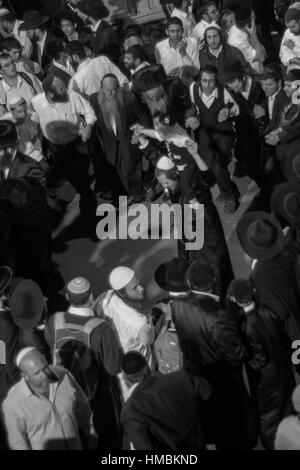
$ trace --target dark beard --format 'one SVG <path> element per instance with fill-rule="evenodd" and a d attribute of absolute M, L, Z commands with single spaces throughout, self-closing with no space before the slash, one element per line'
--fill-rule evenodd
<path fill-rule="evenodd" d="M 141 300 L 137 300 L 129 299 L 126 294 L 121 291 L 118 291 L 117 294 L 123 301 L 126 304 L 130 307 L 143 314 L 144 313 L 142 310 L 143 305 L 143 301 Z"/>
<path fill-rule="evenodd" d="M 69 98 L 67 92 L 65 95 L 61 95 L 56 93 L 52 91 L 52 94 L 51 101 L 55 103 L 64 103 L 68 102 Z"/>

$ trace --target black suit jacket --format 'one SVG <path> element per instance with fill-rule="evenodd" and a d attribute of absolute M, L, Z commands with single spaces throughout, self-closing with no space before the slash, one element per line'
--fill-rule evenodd
<path fill-rule="evenodd" d="M 165 375 L 152 374 L 137 386 L 123 407 L 121 414 L 121 422 L 124 428 L 125 440 L 125 447 L 130 448 L 128 443 L 132 442 L 136 450 L 159 450 L 166 449 L 175 450 L 180 448 L 180 443 L 184 438 L 199 422 L 198 407 L 201 400 L 208 400 L 211 391 L 209 383 L 205 379 L 197 378 L 194 383 L 191 376 L 183 370 Z"/>
<path fill-rule="evenodd" d="M 7 178 L 11 179 L 12 178 L 31 178 L 39 182 L 40 184 L 45 185 L 45 174 L 42 168 L 39 163 L 26 155 L 19 152 L 17 152 L 14 159 L 11 167 L 8 174 Z"/>
<path fill-rule="evenodd" d="M 44 47 L 42 54 L 41 60 L 41 64 L 40 64 L 43 70 L 45 70 L 47 66 L 48 67 L 55 55 L 57 51 L 58 47 L 61 42 L 61 39 L 60 39 L 51 32 L 47 30 L 47 34 Z M 30 57 L 33 59 L 35 58 Z"/>
<path fill-rule="evenodd" d="M 284 110 L 287 105 L 289 100 L 288 99 L 283 89 L 281 89 L 276 96 L 274 102 L 272 115 L 272 119 L 269 118 L 268 108 L 267 111 L 267 131 L 270 132 L 280 127 L 281 119 L 284 112 Z M 268 107 L 268 98 L 267 100 L 267 109 Z"/>
<path fill-rule="evenodd" d="M 92 50 L 94 55 L 105 55 L 111 60 L 115 63 L 118 64 L 120 56 L 120 44 L 117 35 L 113 29 L 106 21 L 102 20 L 96 32 L 92 35 L 91 44 Z"/>

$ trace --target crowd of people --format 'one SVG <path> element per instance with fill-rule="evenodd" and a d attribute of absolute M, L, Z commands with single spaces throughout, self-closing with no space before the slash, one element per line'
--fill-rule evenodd
<path fill-rule="evenodd" d="M 0 1 L 0 448 L 16 450 L 106 449 L 185 451 L 215 449 L 250 450 L 260 446 L 268 450 L 300 449 L 299 369 L 292 361 L 293 345 L 300 337 L 300 112 L 300 2 L 264 0 L 183 0 L 163 1 L 165 37 L 154 45 L 153 53 L 146 48 L 139 28 L 132 26 L 121 33 L 105 20 L 111 14 L 101 0 L 65 0 L 51 18 L 36 10 L 26 11 L 21 20 Z M 79 198 L 79 222 L 93 240 L 96 234 L 98 200 L 118 206 L 119 196 L 127 196 L 129 204 L 159 201 L 191 208 L 193 226 L 197 221 L 199 204 L 204 206 L 204 243 L 201 249 L 188 250 L 186 232 L 178 242 L 178 256 L 158 266 L 152 277 L 166 297 L 151 307 L 145 307 L 146 293 L 139 274 L 129 266 L 115 266 L 107 278 L 108 290 L 96 295 L 89 279 L 81 276 L 67 281 L 66 287 L 52 259 L 53 233 L 66 216 L 66 206 L 57 193 L 62 180 L 71 183 Z M 239 181 L 246 176 L 257 185 L 257 193 L 237 222 L 236 231 L 240 245 L 253 264 L 249 278 L 235 277 L 221 219 L 211 192 L 216 184 L 222 211 L 229 220 L 240 207 L 242 195 Z"/>

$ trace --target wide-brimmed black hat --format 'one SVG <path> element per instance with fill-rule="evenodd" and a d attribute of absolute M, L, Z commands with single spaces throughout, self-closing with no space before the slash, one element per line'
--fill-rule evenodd
<path fill-rule="evenodd" d="M 300 141 L 290 144 L 280 162 L 281 166 L 281 170 L 283 175 L 287 181 L 292 182 L 300 182 Z"/>
<path fill-rule="evenodd" d="M 239 221 L 236 228 L 239 241 L 244 251 L 253 259 L 264 260 L 268 260 L 273 258 L 280 254 L 283 246 L 284 240 L 282 229 L 278 221 L 268 213 L 258 211 L 254 211 L 245 214 Z"/>
<path fill-rule="evenodd" d="M 186 277 L 189 284 L 192 290 L 197 290 L 201 291 L 208 292 L 213 288 L 215 276 L 213 269 L 208 265 L 199 260 L 194 260 L 196 261 L 192 262 L 188 269 Z"/>
<path fill-rule="evenodd" d="M 275 214 L 279 216 L 291 227 L 298 226 L 300 219 L 300 181 L 297 183 L 283 183 L 277 186 L 274 190 L 272 194 L 271 201 L 271 206 L 272 210 Z"/>
<path fill-rule="evenodd" d="M 229 286 L 227 291 L 227 295 L 230 296 L 234 297 L 239 303 L 247 303 L 252 301 L 254 296 L 254 289 L 252 284 L 250 280 L 248 279 L 241 278 L 237 278 L 233 280 L 232 280 Z"/>
<path fill-rule="evenodd" d="M 44 298 L 41 290 L 35 282 L 31 280 L 21 280 L 17 285 L 11 294 L 9 302 L 10 312 L 15 323 L 22 328 L 33 328 L 38 325 L 44 311 L 45 305 Z"/>
<path fill-rule="evenodd" d="M 84 14 L 88 16 L 95 16 L 100 19 L 106 18 L 110 15 L 110 11 L 108 9 L 101 0 L 83 0 L 78 3 L 77 8 Z"/>
<path fill-rule="evenodd" d="M 154 276 L 156 282 L 160 288 L 169 292 L 184 292 L 188 290 L 187 285 L 185 278 L 189 265 L 187 261 L 182 258 L 175 258 L 170 261 L 162 264 L 156 269 Z"/>
<path fill-rule="evenodd" d="M 264 68 L 262 73 L 257 76 L 258 79 L 262 80 L 273 79 L 277 81 L 282 80 L 283 76 L 283 70 L 280 64 L 276 63 L 268 63 Z"/>
<path fill-rule="evenodd" d="M 238 21 L 244 21 L 250 18 L 252 13 L 250 8 L 244 7 L 245 6 L 240 6 L 236 9 L 235 14 L 237 22 Z"/>
<path fill-rule="evenodd" d="M 220 78 L 221 78 L 222 82 L 231 82 L 238 78 L 242 78 L 245 74 L 246 72 L 244 68 L 239 60 L 233 60 L 229 61 L 225 61 L 224 66 L 223 72 Z"/>
<path fill-rule="evenodd" d="M 18 136 L 16 126 L 12 121 L 8 120 L 1 120 L 0 123 L 0 148 L 9 147 L 13 147 L 17 145 L 18 141 Z"/>
<path fill-rule="evenodd" d="M 68 20 L 72 22 L 73 23 L 77 23 L 78 19 L 78 16 L 70 10 L 66 8 L 61 8 L 61 9 L 56 12 L 55 11 L 54 17 L 55 19 L 60 20 Z"/>
<path fill-rule="evenodd" d="M 7 289 L 11 282 L 13 277 L 13 271 L 10 267 L 6 266 L 0 266 L 0 295 Z"/>
<path fill-rule="evenodd" d="M 39 11 L 35 10 L 31 10 L 24 13 L 23 22 L 20 26 L 19 29 L 24 31 L 33 30 L 40 27 L 40 26 L 44 24 L 49 20 L 49 16 L 42 16 Z"/>
<path fill-rule="evenodd" d="M 167 78 L 165 71 L 161 64 L 151 64 L 153 65 L 146 66 L 134 74 L 132 78 L 132 82 L 133 88 L 135 92 L 140 93 L 156 88 L 162 85 L 166 82 Z"/>

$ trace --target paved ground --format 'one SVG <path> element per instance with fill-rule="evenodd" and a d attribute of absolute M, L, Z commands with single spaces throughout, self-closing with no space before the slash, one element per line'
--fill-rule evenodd
<path fill-rule="evenodd" d="M 93 285 L 95 296 L 107 289 L 107 276 L 112 268 L 121 264 L 131 266 L 137 269 L 146 288 L 151 303 L 159 297 L 162 293 L 153 280 L 153 273 L 158 265 L 176 255 L 176 240 L 107 240 L 103 241 L 97 240 L 90 240 L 85 229 L 76 217 L 79 213 L 77 196 L 69 205 L 69 219 L 75 218 L 74 222 L 54 239 L 54 259 L 60 270 L 65 282 L 76 276 L 81 275 L 87 277 Z M 243 178 L 236 181 L 243 196 L 241 205 L 236 214 L 228 216 L 224 215 L 221 204 L 216 203 L 223 223 L 224 230 L 236 276 L 247 276 L 250 268 L 249 261 L 240 246 L 236 236 L 235 229 L 237 222 L 249 203 L 256 191 L 255 183 L 250 183 L 249 179 Z M 62 197 L 70 202 L 74 196 L 74 190 L 66 183 L 60 191 Z M 214 197 L 219 194 L 216 186 L 213 191 Z"/>

